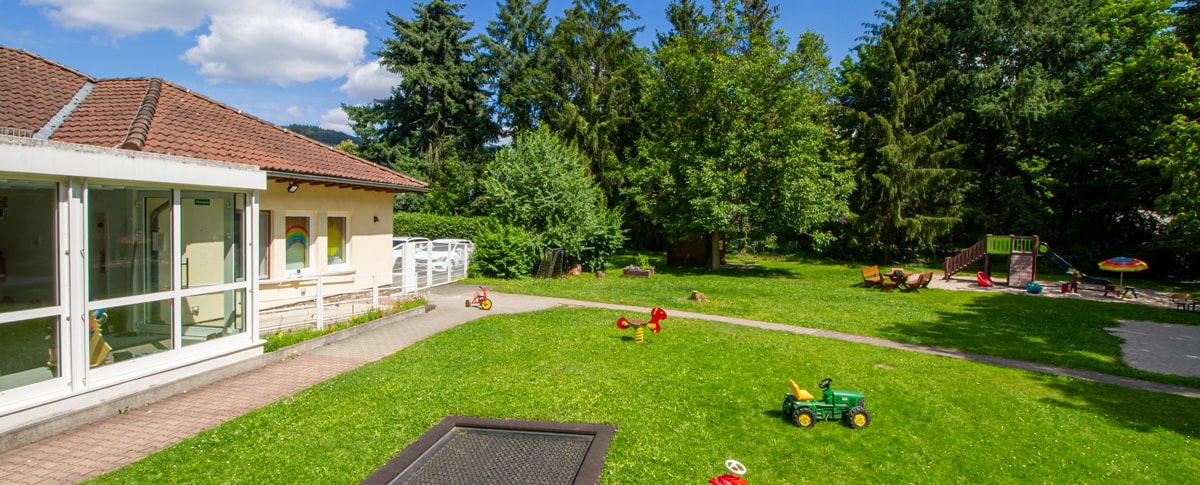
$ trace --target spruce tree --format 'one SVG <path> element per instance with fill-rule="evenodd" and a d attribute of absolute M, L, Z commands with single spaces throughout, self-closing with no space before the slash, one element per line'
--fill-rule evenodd
<path fill-rule="evenodd" d="M 900 0 L 879 13 L 884 23 L 874 26 L 865 43 L 857 48 L 858 62 L 843 62 L 841 101 L 848 110 L 845 129 L 853 152 L 858 156 L 857 189 L 852 200 L 855 231 L 861 245 L 883 250 L 885 258 L 890 258 L 895 249 L 912 247 L 931 247 L 935 239 L 950 232 L 959 221 L 958 213 L 962 187 L 952 164 L 962 149 L 946 137 L 951 127 L 962 118 L 962 114 L 937 111 L 936 97 L 945 84 L 944 78 L 930 78 L 921 50 L 927 34 L 922 0 Z"/>

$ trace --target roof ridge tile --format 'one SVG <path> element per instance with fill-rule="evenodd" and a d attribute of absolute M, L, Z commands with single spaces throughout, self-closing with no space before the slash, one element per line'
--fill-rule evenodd
<path fill-rule="evenodd" d="M 119 146 L 119 148 L 141 151 L 145 144 L 151 123 L 154 117 L 161 92 L 162 79 L 157 78 L 150 78 L 137 113 L 131 122 L 124 140 Z"/>

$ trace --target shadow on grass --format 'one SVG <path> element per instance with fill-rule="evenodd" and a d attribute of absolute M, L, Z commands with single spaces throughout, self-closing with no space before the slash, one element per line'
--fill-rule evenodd
<path fill-rule="evenodd" d="M 680 277 L 716 276 L 727 277 L 768 278 L 788 278 L 797 279 L 803 277 L 802 273 L 795 269 L 781 268 L 768 268 L 760 266 L 745 268 L 726 268 L 715 270 L 707 268 L 695 267 L 659 266 L 655 268 L 655 273 Z"/>
<path fill-rule="evenodd" d="M 1053 299 L 1009 294 L 982 294 L 951 310 L 936 311 L 935 318 L 911 322 L 891 321 L 880 327 L 880 336 L 895 340 L 968 351 L 983 354 L 1138 378 L 1153 376 L 1155 381 L 1200 388 L 1200 378 L 1151 374 L 1128 367 L 1122 360 L 1122 339 L 1109 333 L 1104 329 L 1119 326 L 1119 320 L 1144 320 L 1170 322 L 1200 323 L 1195 317 L 1180 314 L 1172 309 L 1076 300 Z"/>
<path fill-rule="evenodd" d="M 1180 321 L 1176 310 L 1088 301 L 1038 298 L 1023 295 L 995 294 L 982 296 L 952 311 L 939 311 L 935 319 L 916 322 L 892 322 L 880 329 L 881 335 L 891 339 L 969 351 L 977 353 L 1145 379 L 1191 387 L 1200 389 L 1200 378 L 1145 373 L 1129 367 L 1122 360 L 1122 339 L 1108 333 L 1104 328 L 1120 326 L 1118 320 Z M 1057 407 L 1087 411 L 1107 418 L 1113 423 L 1141 432 L 1163 429 L 1193 438 L 1200 434 L 1196 399 L 1176 395 L 1129 389 L 1107 384 L 1037 374 L 1037 379 L 1062 394 L 1062 398 L 1048 398 L 1044 401 Z"/>
<path fill-rule="evenodd" d="M 1196 414 L 1197 399 L 1174 395 L 1153 393 L 1075 379 L 1070 380 L 1058 379 L 1043 375 L 1039 378 L 1046 386 L 1063 394 L 1062 399 L 1048 398 L 1042 401 L 1058 407 L 1083 411 L 1108 418 L 1112 422 L 1136 431 L 1146 433 L 1161 429 L 1194 439 L 1200 437 L 1200 414 Z"/>

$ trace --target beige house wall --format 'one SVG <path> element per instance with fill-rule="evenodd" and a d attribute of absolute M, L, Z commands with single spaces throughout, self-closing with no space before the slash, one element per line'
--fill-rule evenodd
<path fill-rule="evenodd" d="M 260 290 L 261 309 L 285 305 L 288 301 L 314 297 L 316 282 L 311 278 L 322 275 L 325 295 L 370 288 L 375 280 L 381 287 L 391 283 L 392 253 L 391 247 L 393 195 L 387 192 L 333 187 L 317 184 L 301 183 L 294 193 L 287 192 L 288 182 L 271 178 L 265 191 L 260 192 L 260 212 L 270 212 L 271 230 L 268 267 L 269 271 Z M 286 229 L 285 218 L 289 215 L 306 215 L 310 217 L 315 248 L 309 270 L 298 275 L 285 269 Z M 327 260 L 329 245 L 327 219 L 329 215 L 347 217 L 349 226 L 347 248 L 348 264 L 330 267 Z"/>

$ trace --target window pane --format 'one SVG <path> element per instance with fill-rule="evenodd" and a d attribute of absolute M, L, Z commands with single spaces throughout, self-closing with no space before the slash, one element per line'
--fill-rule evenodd
<path fill-rule="evenodd" d="M 285 236 L 286 268 L 289 272 L 309 268 L 309 246 L 311 242 L 310 218 L 306 216 L 285 216 L 286 231 Z"/>
<path fill-rule="evenodd" d="M 331 265 L 342 264 L 346 263 L 347 217 L 331 216 L 327 218 L 328 224 L 327 232 L 328 256 L 327 264 Z"/>
<path fill-rule="evenodd" d="M 187 288 L 238 282 L 240 255 L 244 243 L 240 226 L 238 194 L 217 192 L 184 190 L 181 194 L 181 250 L 182 287 Z"/>
<path fill-rule="evenodd" d="M 184 311 L 183 320 L 183 345 L 186 346 L 230 335 L 242 333 L 245 329 L 245 290 L 231 290 L 223 292 L 200 295 L 183 298 Z"/>
<path fill-rule="evenodd" d="M 52 306 L 57 304 L 56 230 L 57 220 L 57 184 L 52 182 L 8 180 L 0 182 L 0 312 Z"/>
<path fill-rule="evenodd" d="M 172 194 L 170 190 L 88 185 L 87 228 L 88 238 L 87 247 L 89 300 L 96 300 L 166 291 L 172 289 Z"/>
<path fill-rule="evenodd" d="M 58 317 L 45 318 L 0 324 L 0 390 L 6 390 L 51 379 L 59 375 L 57 353 L 55 348 L 58 341 Z"/>
<path fill-rule="evenodd" d="M 92 368 L 173 349 L 171 330 L 172 300 L 164 300 L 154 302 L 97 310 L 89 312 L 89 363 Z"/>
<path fill-rule="evenodd" d="M 259 276 L 263 278 L 268 278 L 270 274 L 270 246 L 272 238 L 271 223 L 271 213 L 268 211 L 263 211 L 259 213 L 259 237 L 258 244 L 259 270 Z"/>

